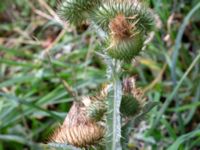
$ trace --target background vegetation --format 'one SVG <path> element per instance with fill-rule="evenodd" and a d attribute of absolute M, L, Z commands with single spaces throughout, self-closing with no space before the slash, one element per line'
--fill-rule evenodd
<path fill-rule="evenodd" d="M 0 150 L 43 149 L 50 149 L 46 145 L 40 144 L 46 142 L 53 129 L 62 122 L 72 104 L 73 98 L 71 94 L 67 92 L 60 80 L 63 80 L 81 95 L 90 95 L 97 90 L 102 83 L 106 81 L 106 69 L 102 59 L 94 52 L 102 50 L 100 44 L 101 37 L 93 30 L 86 25 L 79 27 L 72 27 L 61 22 L 56 13 L 57 0 L 1 0 L 0 5 Z M 136 128 L 129 141 L 129 147 L 133 149 L 137 147 L 141 149 L 197 150 L 200 149 L 200 81 L 200 7 L 200 2 L 197 0 L 145 0 L 143 1 L 152 8 L 155 13 L 156 18 L 156 27 L 152 41 L 147 47 L 145 52 L 142 57 L 138 57 L 133 65 L 124 66 L 127 74 L 136 75 L 138 84 L 144 88 L 150 101 L 159 102 L 158 106 L 151 111 L 146 119 Z"/>

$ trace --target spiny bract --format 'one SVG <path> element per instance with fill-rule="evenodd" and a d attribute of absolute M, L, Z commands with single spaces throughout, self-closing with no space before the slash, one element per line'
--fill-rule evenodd
<path fill-rule="evenodd" d="M 139 101 L 134 98 L 133 95 L 129 94 L 125 95 L 123 95 L 121 104 L 120 108 L 120 112 L 124 115 L 129 117 L 130 116 L 135 116 L 141 109 L 141 107 Z"/>

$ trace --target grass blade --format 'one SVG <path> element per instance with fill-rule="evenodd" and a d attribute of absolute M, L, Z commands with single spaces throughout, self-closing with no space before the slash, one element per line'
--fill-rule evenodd
<path fill-rule="evenodd" d="M 160 110 L 160 112 L 158 114 L 152 127 L 152 129 L 154 129 L 160 121 L 161 116 L 162 116 L 172 101 L 175 95 L 177 94 L 178 90 L 185 79 L 190 72 L 198 61 L 199 61 L 200 57 L 200 52 L 195 59 L 193 61 L 182 77 L 174 89 L 171 95 L 168 96 L 170 97 L 168 97 Z"/>
<path fill-rule="evenodd" d="M 200 135 L 200 129 L 196 130 L 192 132 L 185 134 L 179 137 L 167 150 L 178 150 L 179 146 L 184 142 L 190 139 L 195 137 L 196 136 Z"/>
<path fill-rule="evenodd" d="M 185 18 L 182 25 L 181 26 L 178 32 L 177 39 L 176 37 L 175 47 L 172 58 L 172 67 L 171 65 L 172 77 L 175 84 L 176 82 L 176 65 L 177 59 L 179 52 L 179 51 L 181 47 L 181 42 L 184 32 L 184 31 L 186 27 L 189 22 L 190 19 L 197 10 L 200 9 L 200 1 L 188 14 Z"/>

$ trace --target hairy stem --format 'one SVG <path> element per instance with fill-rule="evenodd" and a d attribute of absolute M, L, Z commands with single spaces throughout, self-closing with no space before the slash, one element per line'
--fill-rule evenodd
<path fill-rule="evenodd" d="M 107 149 L 110 150 L 122 150 L 120 141 L 121 137 L 121 124 L 120 111 L 120 107 L 122 96 L 122 87 L 121 82 L 118 75 L 117 70 L 117 63 L 116 61 L 115 65 L 110 64 L 110 66 L 109 66 L 112 70 L 112 78 L 113 82 L 114 96 L 113 98 L 109 100 L 109 106 L 110 114 L 109 112 L 108 117 L 107 124 L 108 122 L 109 135 L 108 140 L 109 144 L 107 145 Z"/>

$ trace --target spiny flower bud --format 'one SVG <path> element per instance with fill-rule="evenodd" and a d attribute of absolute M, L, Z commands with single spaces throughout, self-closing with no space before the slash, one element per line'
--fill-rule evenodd
<path fill-rule="evenodd" d="M 123 82 L 123 87 L 124 95 L 122 96 L 122 100 L 120 110 L 123 115 L 128 116 L 134 116 L 140 112 L 144 106 L 146 98 L 145 99 L 143 91 L 139 88 L 137 88 L 135 84 L 135 80 L 134 77 L 132 77 L 125 79 Z"/>
<path fill-rule="evenodd" d="M 153 19 L 151 13 L 139 3 L 135 1 L 134 2 L 130 0 L 125 1 L 117 0 L 118 1 L 105 2 L 103 6 L 99 7 L 99 9 L 95 11 L 93 15 L 92 16 L 92 20 L 108 34 L 107 47 L 107 51 L 110 56 L 114 58 L 128 62 L 132 60 L 142 49 L 147 34 L 151 29 L 153 25 Z"/>
<path fill-rule="evenodd" d="M 107 104 L 105 102 L 101 101 L 96 101 L 92 102 L 86 109 L 87 115 L 91 120 L 97 121 L 95 122 L 102 120 L 102 119 L 107 111 Z"/>
<path fill-rule="evenodd" d="M 108 94 L 110 86 L 111 85 L 105 85 L 100 92 L 101 93 L 96 94 L 95 96 L 85 97 L 83 99 L 83 103 L 85 104 L 86 108 L 86 113 L 88 117 L 92 120 L 97 122 L 100 121 L 104 121 L 105 115 L 105 114 L 107 111 L 107 107 L 106 98 Z"/>
<path fill-rule="evenodd" d="M 62 4 L 60 5 L 59 12 L 61 17 L 65 20 L 69 21 L 70 24 L 79 25 L 88 18 L 89 14 L 100 5 L 101 1 L 102 0 L 63 0 Z"/>
<path fill-rule="evenodd" d="M 131 61 L 134 56 L 138 55 L 141 50 L 143 46 L 144 40 L 143 35 L 139 32 L 141 31 L 137 31 L 135 24 L 130 24 L 127 20 L 124 15 L 118 14 L 120 15 L 116 16 L 113 20 L 112 19 L 109 25 L 110 33 L 110 37 L 109 44 L 110 44 L 107 50 L 109 55 L 113 57 L 114 58 L 126 61 L 127 62 Z"/>

